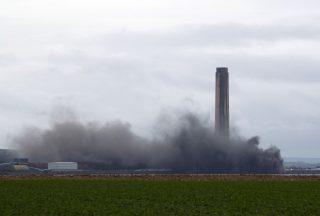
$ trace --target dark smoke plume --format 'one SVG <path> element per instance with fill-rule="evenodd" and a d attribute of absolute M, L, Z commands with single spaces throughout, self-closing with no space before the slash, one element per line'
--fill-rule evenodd
<path fill-rule="evenodd" d="M 233 138 L 229 140 L 223 139 L 216 135 L 213 128 L 208 120 L 204 120 L 197 115 L 190 113 L 185 113 L 174 120 L 167 116 L 161 118 L 157 125 L 157 132 L 154 139 L 144 138 L 132 132 L 130 124 L 119 121 L 109 122 L 102 125 L 95 123 L 83 124 L 77 121 L 61 122 L 56 122 L 52 128 L 45 130 L 33 128 L 26 129 L 23 134 L 15 137 L 14 142 L 19 148 L 30 160 L 35 162 L 68 161 L 103 163 L 109 169 L 167 168 L 175 172 L 192 173 L 280 173 L 283 169 L 283 161 L 278 148 L 272 147 L 264 150 L 259 147 L 259 140 L 257 136 L 247 140 L 239 138 Z"/>

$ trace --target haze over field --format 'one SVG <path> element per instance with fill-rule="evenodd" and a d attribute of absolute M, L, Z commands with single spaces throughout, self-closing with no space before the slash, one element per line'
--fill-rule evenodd
<path fill-rule="evenodd" d="M 209 114 L 208 121 L 213 123 L 214 105 L 214 75 L 216 66 L 228 66 L 230 73 L 230 117 L 233 129 L 244 137 L 261 136 L 261 146 L 265 149 L 273 145 L 281 149 L 281 155 L 288 157 L 318 157 L 320 136 L 319 132 L 320 120 L 320 48 L 319 1 L 276 0 L 201 0 L 197 1 L 183 0 L 140 1 L 118 0 L 50 0 L 46 1 L 34 0 L 25 1 L 11 0 L 1 2 L 0 19 L 1 32 L 0 49 L 0 117 L 0 148 L 11 148 L 13 140 L 29 126 L 39 128 L 41 137 L 46 129 L 55 133 L 56 118 L 61 118 L 58 122 L 71 121 L 87 129 L 86 122 L 93 121 L 102 125 L 106 122 L 118 120 L 132 124 L 131 134 L 153 141 L 153 127 L 159 113 L 175 109 L 188 110 L 193 113 Z M 55 113 L 56 107 L 70 107 L 77 112 L 77 118 Z"/>

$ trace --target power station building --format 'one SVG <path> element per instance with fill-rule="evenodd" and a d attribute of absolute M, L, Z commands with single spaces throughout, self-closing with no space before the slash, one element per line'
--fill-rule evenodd
<path fill-rule="evenodd" d="M 216 133 L 222 137 L 228 138 L 229 136 L 229 79 L 228 68 L 224 67 L 218 67 L 216 71 L 216 86 L 215 107 L 215 129 Z"/>
<path fill-rule="evenodd" d="M 78 163 L 76 162 L 52 162 L 48 163 L 48 170 L 66 170 L 64 171 L 71 170 L 77 170 L 78 168 Z"/>

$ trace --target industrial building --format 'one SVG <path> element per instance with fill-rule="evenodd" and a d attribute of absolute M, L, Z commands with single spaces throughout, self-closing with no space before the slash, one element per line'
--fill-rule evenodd
<path fill-rule="evenodd" d="M 55 171 L 53 170 L 61 171 L 65 170 L 66 171 L 78 170 L 78 163 L 76 162 L 52 162 L 48 163 L 48 170 L 50 170 Z"/>

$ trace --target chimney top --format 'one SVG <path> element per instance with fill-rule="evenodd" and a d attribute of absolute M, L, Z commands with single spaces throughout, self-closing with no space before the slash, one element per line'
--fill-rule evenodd
<path fill-rule="evenodd" d="M 217 67 L 217 72 L 228 72 L 228 67 Z"/>

